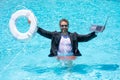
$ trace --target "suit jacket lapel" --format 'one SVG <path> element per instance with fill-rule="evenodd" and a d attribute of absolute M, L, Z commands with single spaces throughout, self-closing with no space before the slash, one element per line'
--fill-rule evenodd
<path fill-rule="evenodd" d="M 73 36 L 69 31 L 68 33 L 70 37 L 72 47 L 73 45 L 73 37 L 71 36 Z"/>

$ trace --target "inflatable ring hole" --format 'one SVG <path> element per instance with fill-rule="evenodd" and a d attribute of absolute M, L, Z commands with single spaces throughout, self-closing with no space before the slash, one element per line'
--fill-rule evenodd
<path fill-rule="evenodd" d="M 30 24 L 28 22 L 28 18 L 24 16 L 22 16 L 18 18 L 17 19 L 15 23 L 17 26 L 18 31 L 24 33 L 28 31 L 30 27 Z"/>

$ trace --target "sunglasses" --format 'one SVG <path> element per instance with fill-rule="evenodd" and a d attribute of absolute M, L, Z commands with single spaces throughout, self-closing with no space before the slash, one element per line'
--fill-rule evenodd
<path fill-rule="evenodd" d="M 59 25 L 62 27 L 68 27 L 68 25 Z"/>

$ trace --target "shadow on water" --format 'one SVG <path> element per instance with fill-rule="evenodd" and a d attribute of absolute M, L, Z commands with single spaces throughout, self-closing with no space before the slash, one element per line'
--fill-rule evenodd
<path fill-rule="evenodd" d="M 58 67 L 57 65 L 53 67 L 43 67 L 37 66 L 39 67 L 33 66 L 24 66 L 23 65 L 22 70 L 33 73 L 38 74 L 46 73 L 49 72 L 53 72 L 57 74 L 63 74 L 63 72 L 70 70 L 68 71 L 73 72 L 81 74 L 86 74 L 92 72 L 93 70 L 104 71 L 114 71 L 118 69 L 119 67 L 119 65 L 115 64 L 100 64 L 92 65 L 80 64 L 76 64 L 78 65 L 74 65 L 70 68 L 66 67 Z"/>
<path fill-rule="evenodd" d="M 51 67 L 43 67 L 37 66 L 39 67 L 33 66 L 24 66 L 23 65 L 22 70 L 33 73 L 38 74 L 40 74 L 50 72 L 55 72 L 57 74 L 61 74 L 69 68 L 65 67 L 61 67 L 57 66 Z"/>
<path fill-rule="evenodd" d="M 104 71 L 102 70 L 107 71 L 114 71 L 118 69 L 119 67 L 119 65 L 115 64 L 103 64 L 89 65 L 84 64 L 80 64 L 78 65 L 74 65 L 72 68 L 72 72 L 76 72 L 82 74 L 84 74 L 92 72 L 93 70 L 97 70 Z"/>

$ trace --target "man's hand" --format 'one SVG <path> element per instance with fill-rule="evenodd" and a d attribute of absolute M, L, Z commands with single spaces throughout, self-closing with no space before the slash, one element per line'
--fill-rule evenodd
<path fill-rule="evenodd" d="M 28 18 L 28 23 L 31 24 L 31 22 Z"/>

